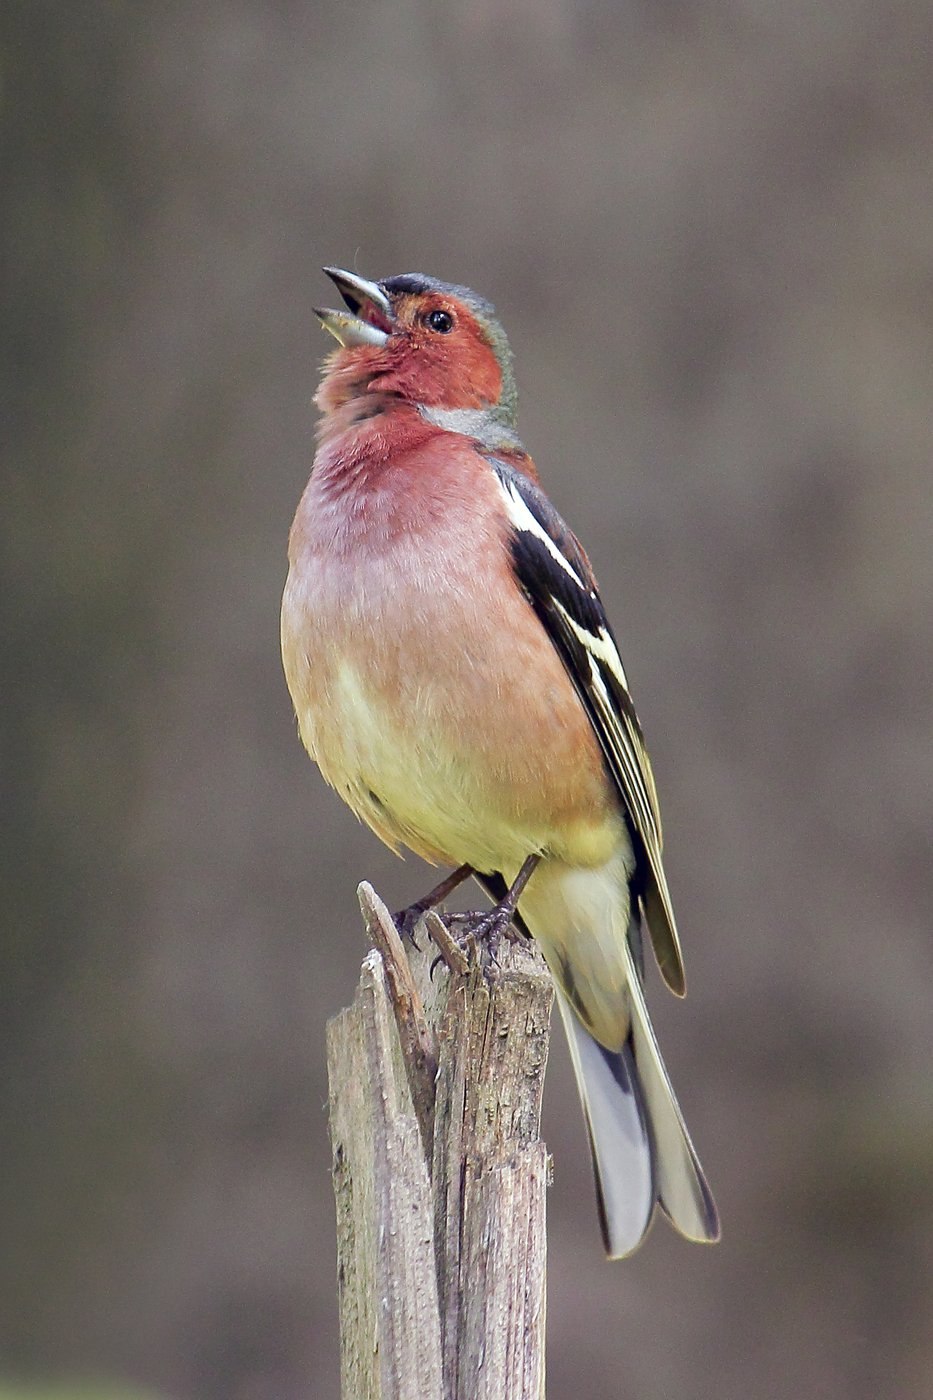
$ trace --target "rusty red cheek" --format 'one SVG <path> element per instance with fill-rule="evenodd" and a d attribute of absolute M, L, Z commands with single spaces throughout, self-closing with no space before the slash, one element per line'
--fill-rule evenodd
<path fill-rule="evenodd" d="M 473 339 L 469 352 L 463 356 L 464 375 L 474 387 L 480 402 L 468 406 L 482 406 L 482 403 L 494 403 L 498 401 L 502 388 L 502 378 L 500 368 L 493 352 L 484 340 Z"/>
<path fill-rule="evenodd" d="M 498 401 L 502 386 L 501 371 L 490 347 L 477 337 L 462 334 L 448 336 L 432 335 L 429 339 L 417 338 L 409 342 L 399 354 L 393 367 L 379 382 L 378 387 L 424 405 L 457 408 L 480 408 Z"/>

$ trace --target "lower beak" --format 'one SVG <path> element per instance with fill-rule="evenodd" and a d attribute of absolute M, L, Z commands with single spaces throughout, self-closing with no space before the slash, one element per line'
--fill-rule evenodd
<path fill-rule="evenodd" d="M 386 343 L 394 323 L 391 305 L 388 298 L 378 284 L 341 269 L 327 267 L 323 269 L 334 282 L 350 312 L 314 308 L 324 327 L 342 346 L 381 345 Z"/>
<path fill-rule="evenodd" d="M 344 347 L 367 345 L 384 345 L 388 339 L 387 333 L 359 318 L 338 310 L 319 308 L 313 308 L 324 328 Z"/>

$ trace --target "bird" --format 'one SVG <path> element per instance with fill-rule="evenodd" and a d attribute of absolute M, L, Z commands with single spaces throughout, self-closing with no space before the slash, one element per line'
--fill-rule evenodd
<path fill-rule="evenodd" d="M 513 922 L 534 938 L 552 975 L 588 1129 L 603 1242 L 608 1258 L 624 1258 L 639 1246 L 659 1210 L 687 1240 L 714 1243 L 721 1233 L 717 1209 L 665 1068 L 648 1011 L 642 934 L 646 932 L 664 983 L 679 997 L 686 993 L 683 959 L 662 859 L 662 830 L 654 777 L 618 647 L 587 555 L 546 494 L 516 428 L 516 384 L 511 349 L 492 304 L 468 288 L 417 273 L 376 280 L 326 266 L 344 309 L 313 308 L 337 345 L 325 361 L 315 401 L 320 414 L 314 465 L 291 526 L 281 617 L 282 658 L 302 742 L 327 782 L 384 843 L 454 871 L 408 912 L 418 915 L 472 875 L 497 902 L 482 931 L 492 936 Z"/>

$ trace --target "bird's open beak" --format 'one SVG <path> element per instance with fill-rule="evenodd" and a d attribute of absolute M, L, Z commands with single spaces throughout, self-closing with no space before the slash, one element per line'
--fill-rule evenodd
<path fill-rule="evenodd" d="M 324 271 L 335 284 L 349 310 L 349 314 L 343 311 L 314 308 L 324 327 L 343 346 L 384 345 L 394 326 L 394 319 L 389 299 L 378 285 L 354 274 L 337 268 L 325 267 Z"/>

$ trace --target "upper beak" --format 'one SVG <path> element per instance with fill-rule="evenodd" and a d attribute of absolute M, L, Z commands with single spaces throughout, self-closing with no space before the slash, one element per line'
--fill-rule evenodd
<path fill-rule="evenodd" d="M 334 267 L 324 267 L 324 271 L 334 282 L 351 314 L 342 311 L 313 308 L 323 325 L 343 346 L 384 345 L 394 324 L 391 305 L 387 296 L 377 284 L 352 273 Z"/>

